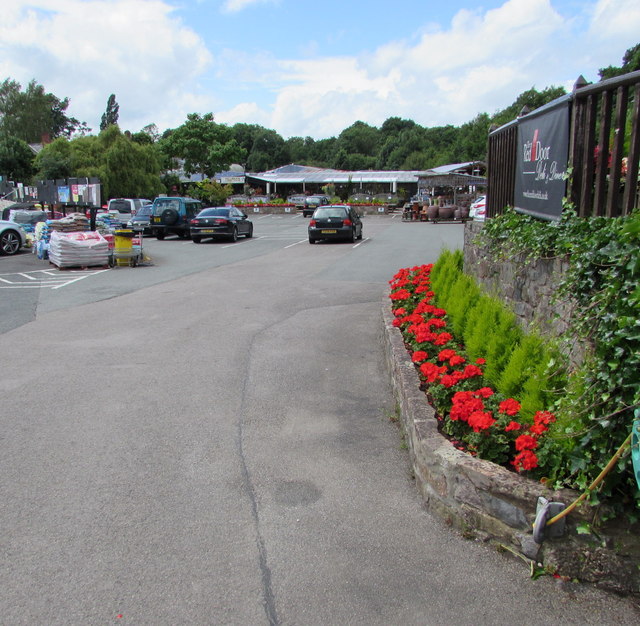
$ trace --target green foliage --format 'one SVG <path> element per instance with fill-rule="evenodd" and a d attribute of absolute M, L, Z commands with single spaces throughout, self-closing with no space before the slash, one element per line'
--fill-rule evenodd
<path fill-rule="evenodd" d="M 202 116 L 196 113 L 192 113 L 187 115 L 187 120 L 183 125 L 164 136 L 159 142 L 161 151 L 170 159 L 182 159 L 184 163 L 183 167 L 186 174 L 201 173 L 211 177 L 217 172 L 224 170 L 232 163 L 237 162 L 241 163 L 245 161 L 246 151 L 232 136 L 232 132 L 227 126 L 214 122 L 213 114 L 209 113 Z"/>
<path fill-rule="evenodd" d="M 504 215 L 488 221 L 479 238 L 491 247 L 496 255 L 510 256 L 517 254 L 532 258 L 559 255 L 569 259 L 569 269 L 559 284 L 558 294 L 573 301 L 575 308 L 570 329 L 563 339 L 568 346 L 577 340 L 586 350 L 585 361 L 572 374 L 565 392 L 557 398 L 556 448 L 545 450 L 552 462 L 549 476 L 557 485 L 583 488 L 589 485 L 629 433 L 634 415 L 640 415 L 640 288 L 640 212 L 617 218 L 578 218 L 572 210 L 566 210 L 558 223 L 540 221 L 508 211 Z M 619 462 L 606 482 L 601 495 L 613 495 L 618 504 L 634 500 L 640 505 L 640 495 L 628 460 Z"/>
<path fill-rule="evenodd" d="M 11 180 L 28 182 L 34 171 L 34 153 L 26 142 L 16 137 L 5 134 L 0 134 L 0 175 L 6 177 Z"/>
<path fill-rule="evenodd" d="M 61 100 L 51 93 L 46 93 L 44 87 L 32 79 L 24 91 L 18 82 L 8 78 L 0 84 L 0 131 L 28 143 L 37 143 L 42 142 L 44 138 L 54 139 L 60 137 L 70 137 L 74 132 L 79 131 L 83 133 L 90 131 L 85 123 L 65 114 L 69 104 L 69 98 Z"/>
<path fill-rule="evenodd" d="M 190 189 L 190 195 L 205 202 L 209 206 L 223 206 L 227 198 L 233 193 L 233 189 L 231 185 L 223 185 L 213 180 L 207 179 L 197 183 Z"/>
<path fill-rule="evenodd" d="M 623 56 L 623 63 L 621 67 L 608 66 L 599 70 L 599 73 L 601 80 L 611 78 L 635 71 L 640 70 L 640 44 L 636 44 L 635 46 L 627 50 Z"/>
<path fill-rule="evenodd" d="M 107 104 L 106 110 L 101 119 L 100 128 L 101 131 L 105 130 L 108 126 L 117 124 L 119 116 L 119 106 L 115 98 L 115 94 L 111 94 L 108 99 Z"/>

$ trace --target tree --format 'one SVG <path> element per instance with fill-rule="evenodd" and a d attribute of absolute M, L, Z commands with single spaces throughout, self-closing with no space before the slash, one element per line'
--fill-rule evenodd
<path fill-rule="evenodd" d="M 627 50 L 623 56 L 623 63 L 622 67 L 609 66 L 605 68 L 600 69 L 599 73 L 601 80 L 611 78 L 635 71 L 640 70 L 640 44 L 637 45 Z"/>
<path fill-rule="evenodd" d="M 70 137 L 77 132 L 84 133 L 90 131 L 86 124 L 66 115 L 66 110 L 69 104 L 69 98 L 61 100 L 51 93 L 45 93 L 44 87 L 32 80 L 23 93 L 20 83 L 11 79 L 5 79 L 0 85 L 0 130 L 29 143 L 38 143 L 47 139 L 54 139 L 60 137 Z"/>
<path fill-rule="evenodd" d="M 122 133 L 117 126 L 111 125 L 101 132 L 98 138 L 103 153 L 101 167 L 101 182 L 104 188 L 104 197 L 153 197 L 164 191 L 160 178 L 160 164 L 157 153 L 153 146 L 141 145 L 131 140 Z"/>
<path fill-rule="evenodd" d="M 566 94 L 564 87 L 552 86 L 539 91 L 532 87 L 531 89 L 520 94 L 512 105 L 494 115 L 491 123 L 501 126 L 517 118 L 521 113 L 523 108 L 526 107 L 532 111 L 552 101 L 561 96 Z"/>
<path fill-rule="evenodd" d="M 232 162 L 243 162 L 246 154 L 233 138 L 230 130 L 227 126 L 215 123 L 213 113 L 208 113 L 202 116 L 196 113 L 192 113 L 187 115 L 187 121 L 181 126 L 169 133 L 165 133 L 159 143 L 162 152 L 170 159 L 182 159 L 184 163 L 183 167 L 186 174 L 201 173 L 209 177 L 213 176 L 216 172 L 226 169 Z"/>
<path fill-rule="evenodd" d="M 233 189 L 231 185 L 223 185 L 215 181 L 208 179 L 197 183 L 191 188 L 191 195 L 196 198 L 206 202 L 208 206 L 219 206 L 223 205 L 228 197 L 233 194 Z"/>
<path fill-rule="evenodd" d="M 34 153 L 26 142 L 13 136 L 2 134 L 0 137 L 0 173 L 2 176 L 12 180 L 25 183 L 29 182 L 33 173 L 33 169 Z"/>
<path fill-rule="evenodd" d="M 111 94 L 108 99 L 107 104 L 106 110 L 101 119 L 100 128 L 101 131 L 105 130 L 108 126 L 113 125 L 117 125 L 119 116 L 119 106 L 116 101 L 115 94 Z"/>
<path fill-rule="evenodd" d="M 70 142 L 64 138 L 58 138 L 51 143 L 44 146 L 43 148 L 36 156 L 34 164 L 37 171 L 36 175 L 39 180 L 53 180 L 67 178 L 74 175 L 72 151 L 72 147 Z"/>

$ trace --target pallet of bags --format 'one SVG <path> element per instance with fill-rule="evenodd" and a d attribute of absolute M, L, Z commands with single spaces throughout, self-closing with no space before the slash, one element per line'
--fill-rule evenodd
<path fill-rule="evenodd" d="M 49 261 L 59 268 L 99 266 L 107 266 L 109 261 L 109 250 L 108 243 L 100 233 L 94 231 L 65 233 L 53 230 L 51 234 L 49 245 Z"/>

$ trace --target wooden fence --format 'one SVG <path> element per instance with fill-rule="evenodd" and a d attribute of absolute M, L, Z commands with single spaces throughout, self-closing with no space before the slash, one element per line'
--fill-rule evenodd
<path fill-rule="evenodd" d="M 570 104 L 569 177 L 566 193 L 580 216 L 604 216 L 613 217 L 627 214 L 640 205 L 638 182 L 640 151 L 640 70 L 590 85 L 580 76 L 572 93 L 559 99 L 568 99 Z M 505 207 L 514 205 L 514 195 L 516 176 L 516 157 L 518 146 L 518 122 L 515 120 L 489 133 L 487 160 L 488 172 L 488 190 L 487 217 L 493 217 L 502 213 Z"/>

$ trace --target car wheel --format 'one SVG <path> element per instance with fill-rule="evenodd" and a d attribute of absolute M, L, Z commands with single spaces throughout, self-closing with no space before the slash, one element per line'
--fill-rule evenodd
<path fill-rule="evenodd" d="M 359 234 L 357 238 L 360 240 L 362 240 L 363 236 L 362 228 L 361 227 Z"/>
<path fill-rule="evenodd" d="M 190 232 L 186 231 L 181 231 L 179 234 L 180 239 L 190 239 L 191 237 Z"/>
<path fill-rule="evenodd" d="M 252 238 L 253 236 L 253 225 L 250 225 L 248 230 L 246 234 L 246 238 Z"/>
<path fill-rule="evenodd" d="M 238 232 L 236 227 L 234 226 L 230 237 L 231 241 L 236 242 L 238 239 Z"/>
<path fill-rule="evenodd" d="M 14 255 L 20 250 L 21 244 L 20 234 L 13 230 L 5 230 L 0 236 L 0 252 L 5 255 Z"/>
<path fill-rule="evenodd" d="M 157 240 L 164 240 L 165 236 L 165 233 L 163 232 L 157 232 L 156 235 Z"/>
<path fill-rule="evenodd" d="M 354 243 L 356 239 L 356 236 L 355 229 L 356 228 L 352 229 L 349 239 L 350 244 L 351 243 Z"/>
<path fill-rule="evenodd" d="M 314 239 L 310 237 L 309 239 L 309 243 L 311 244 L 315 244 L 316 243 L 316 239 Z"/>
<path fill-rule="evenodd" d="M 193 243 L 199 244 L 201 241 L 201 237 L 199 236 L 192 236 L 192 239 Z"/>

